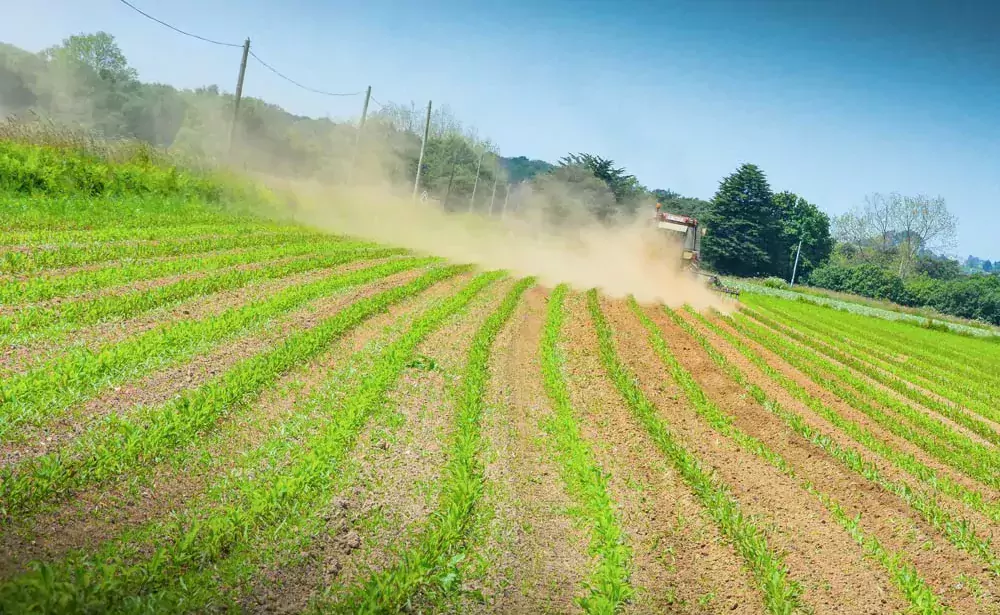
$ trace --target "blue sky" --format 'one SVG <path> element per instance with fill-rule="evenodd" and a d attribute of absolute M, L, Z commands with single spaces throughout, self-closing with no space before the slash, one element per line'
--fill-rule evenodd
<path fill-rule="evenodd" d="M 502 153 L 554 160 L 568 152 L 586 151 L 614 159 L 648 185 L 710 199 L 722 177 L 746 161 L 762 166 L 775 190 L 793 190 L 832 214 L 844 212 L 873 191 L 942 195 L 960 219 L 958 256 L 1000 257 L 1000 41 L 1000 5 L 986 1 L 816 0 L 552 1 L 473 3 L 452 0 L 339 2 L 310 0 L 131 0 L 135 5 L 176 26 L 215 39 L 240 42 L 249 35 L 255 52 L 282 72 L 316 89 L 352 93 L 371 85 L 377 101 L 447 103 L 460 118 L 497 142 Z M 143 18 L 115 0 L 0 0 L 4 16 L 0 39 L 36 51 L 74 33 L 104 30 L 113 34 L 142 79 L 189 87 L 213 83 L 234 90 L 240 52 L 184 37 Z M 250 61 L 245 91 L 298 113 L 346 118 L 360 113 L 361 97 L 329 98 L 299 90 Z"/>

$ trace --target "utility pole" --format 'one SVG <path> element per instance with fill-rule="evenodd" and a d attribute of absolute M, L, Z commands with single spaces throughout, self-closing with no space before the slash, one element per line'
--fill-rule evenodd
<path fill-rule="evenodd" d="M 477 192 L 478 180 L 480 176 L 480 171 L 483 159 L 487 151 L 485 146 L 478 160 L 476 175 L 475 178 L 474 186 L 470 200 L 469 211 L 471 213 L 474 207 L 476 192 Z"/>
<path fill-rule="evenodd" d="M 797 250 L 791 279 L 790 286 L 794 286 L 795 279 L 801 251 L 803 241 L 800 239 Z"/>
<path fill-rule="evenodd" d="M 443 207 L 447 210 L 448 203 L 455 173 L 458 155 L 460 148 L 456 147 L 455 151 L 452 157 L 450 175 L 445 197 Z"/>
<path fill-rule="evenodd" d="M 492 213 L 495 199 L 497 182 L 498 178 L 498 174 L 495 173 L 494 181 L 489 209 L 489 216 L 492 217 Z"/>
<path fill-rule="evenodd" d="M 353 183 L 353 179 L 359 152 L 362 133 L 364 128 L 371 95 L 371 86 L 368 85 L 363 105 L 362 113 L 357 132 L 355 146 L 349 171 L 348 183 Z"/>
<path fill-rule="evenodd" d="M 246 38 L 243 48 L 241 63 L 239 71 L 235 97 L 234 110 L 230 130 L 228 148 L 228 155 L 231 160 L 235 133 L 237 124 L 245 74 L 250 47 L 250 39 Z"/>
<path fill-rule="evenodd" d="M 426 145 L 428 139 L 432 105 L 432 101 L 429 101 L 427 108 L 424 131 L 415 178 L 412 199 L 416 199 L 421 175 L 422 163 L 424 157 Z"/>
<path fill-rule="evenodd" d="M 510 190 L 510 184 L 506 182 L 505 187 L 505 196 L 501 212 L 501 219 L 505 218 L 506 211 L 508 203 Z"/>

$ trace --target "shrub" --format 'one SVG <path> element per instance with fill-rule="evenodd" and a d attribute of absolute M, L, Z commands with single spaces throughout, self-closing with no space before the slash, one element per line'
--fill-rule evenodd
<path fill-rule="evenodd" d="M 788 289 L 790 285 L 786 281 L 780 278 L 772 276 L 765 279 L 762 282 L 763 285 L 771 288 L 782 289 Z"/>

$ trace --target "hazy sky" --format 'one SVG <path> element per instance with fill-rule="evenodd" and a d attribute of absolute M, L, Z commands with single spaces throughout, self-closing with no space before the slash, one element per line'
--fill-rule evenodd
<path fill-rule="evenodd" d="M 504 154 L 555 160 L 568 152 L 586 151 L 614 159 L 648 185 L 710 199 L 721 178 L 745 161 L 761 165 L 775 190 L 793 190 L 832 214 L 844 212 L 873 191 L 942 195 L 960 219 L 958 254 L 1000 259 L 1000 3 L 989 1 L 814 0 L 586 1 L 509 0 L 503 4 L 445 0 L 334 2 L 314 0 L 130 0 L 136 6 L 179 27 L 210 38 L 239 43 L 249 35 L 254 51 L 270 64 L 309 87 L 336 92 L 356 92 L 371 84 L 376 101 L 447 103 L 460 118 L 494 140 Z M 113 34 L 142 79 L 189 87 L 214 83 L 233 91 L 240 52 L 181 36 L 138 15 L 116 0 L 0 0 L 0 40 L 37 51 L 71 34 L 104 30 Z M 361 97 L 328 98 L 297 89 L 251 61 L 244 90 L 299 114 L 350 117 L 360 113 Z"/>

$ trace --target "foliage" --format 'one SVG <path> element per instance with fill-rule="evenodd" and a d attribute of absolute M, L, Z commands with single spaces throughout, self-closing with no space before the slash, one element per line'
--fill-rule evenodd
<path fill-rule="evenodd" d="M 817 266 L 827 261 L 833 251 L 834 241 L 830 233 L 830 218 L 816 206 L 794 193 L 785 191 L 774 195 L 774 203 L 778 210 L 782 227 L 782 234 L 778 256 L 772 267 L 772 274 L 790 281 L 793 270 L 796 270 L 797 276 L 806 277 Z M 797 271 L 794 262 L 800 240 L 802 246 Z"/>
<path fill-rule="evenodd" d="M 888 261 L 894 261 L 897 274 L 904 277 L 913 273 L 917 255 L 949 249 L 955 245 L 958 220 L 947 208 L 944 198 L 938 197 L 932 198 L 925 195 L 905 196 L 893 192 L 887 195 L 876 193 L 867 196 L 864 205 L 834 219 L 834 230 L 837 240 L 854 246 L 856 255 L 869 259 L 874 258 L 886 265 Z"/>
<path fill-rule="evenodd" d="M 783 289 L 789 288 L 789 282 L 781 278 L 771 276 L 767 278 L 762 281 L 762 284 L 770 288 Z"/>
<path fill-rule="evenodd" d="M 771 189 L 763 172 L 754 164 L 743 164 L 737 171 L 723 179 L 713 199 L 707 222 L 707 235 L 703 238 L 701 255 L 706 264 L 721 273 L 748 277 L 771 273 L 783 250 L 783 231 Z"/>
<path fill-rule="evenodd" d="M 501 157 L 500 161 L 508 177 L 510 182 L 514 184 L 522 182 L 528 181 L 539 175 L 552 171 L 556 167 L 550 163 L 541 160 L 533 159 L 529 159 L 523 155 L 518 157 L 506 158 Z"/>
<path fill-rule="evenodd" d="M 1000 277 L 986 274 L 978 274 L 937 279 L 925 274 L 905 280 L 893 272 L 871 263 L 849 266 L 831 264 L 817 269 L 809 278 L 809 284 L 831 290 L 856 294 L 866 297 L 888 300 L 906 306 L 926 306 L 945 314 L 1000 325 Z"/>

